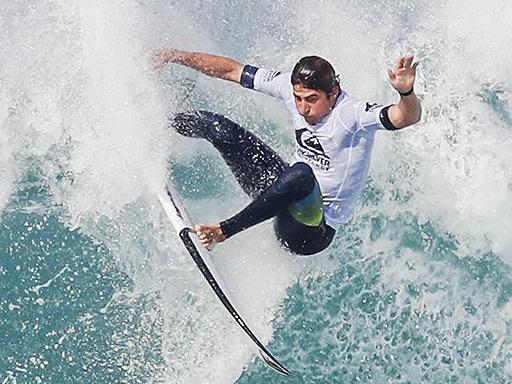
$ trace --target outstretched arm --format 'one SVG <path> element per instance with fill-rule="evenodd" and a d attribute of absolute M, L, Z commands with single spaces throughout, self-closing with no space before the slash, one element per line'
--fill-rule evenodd
<path fill-rule="evenodd" d="M 190 67 L 207 75 L 234 82 L 239 83 L 244 65 L 238 61 L 225 57 L 197 52 L 191 52 L 170 48 L 157 51 L 153 56 L 153 63 L 156 69 L 170 62 Z"/>
<path fill-rule="evenodd" d="M 394 89 L 400 93 L 400 101 L 390 107 L 388 112 L 390 121 L 397 128 L 402 128 L 414 124 L 420 120 L 421 116 L 421 105 L 413 90 L 418 62 L 412 63 L 415 56 L 409 55 L 399 59 L 397 66 L 394 70 L 388 69 L 388 74 L 390 82 Z"/>

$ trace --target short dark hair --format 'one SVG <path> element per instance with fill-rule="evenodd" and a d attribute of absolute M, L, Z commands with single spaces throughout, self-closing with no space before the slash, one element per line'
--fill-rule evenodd
<path fill-rule="evenodd" d="M 331 64 L 326 60 L 317 56 L 307 56 L 300 59 L 296 64 L 292 72 L 291 79 L 292 85 L 302 85 L 307 88 L 311 89 L 320 90 L 328 94 L 332 92 L 335 86 L 339 86 L 339 81 Z"/>

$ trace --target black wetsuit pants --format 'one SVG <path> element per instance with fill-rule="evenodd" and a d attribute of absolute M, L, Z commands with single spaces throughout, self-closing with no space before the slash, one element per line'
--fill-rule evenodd
<path fill-rule="evenodd" d="M 239 213 L 220 223 L 223 232 L 227 238 L 241 231 L 270 218 L 275 217 L 274 226 L 277 237 L 289 250 L 297 254 L 308 255 L 319 252 L 329 246 L 336 231 L 325 223 L 320 191 L 315 177 L 309 165 L 300 162 L 290 166 L 284 161 L 269 147 L 254 135 L 227 118 L 210 112 L 200 111 L 192 113 L 181 113 L 175 116 L 173 124 L 177 131 L 185 136 L 205 138 L 219 151 L 245 193 L 254 200 Z"/>

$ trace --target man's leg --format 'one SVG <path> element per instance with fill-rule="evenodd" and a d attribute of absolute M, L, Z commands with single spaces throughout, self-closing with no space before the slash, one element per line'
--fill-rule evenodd
<path fill-rule="evenodd" d="M 187 136 L 205 138 L 218 150 L 231 170 L 239 184 L 247 195 L 254 199 L 270 186 L 287 167 L 287 163 L 268 146 L 254 135 L 230 120 L 220 115 L 205 111 L 199 111 L 192 113 L 179 113 L 174 118 L 173 125 L 178 133 Z"/>
<path fill-rule="evenodd" d="M 335 231 L 324 223 L 322 196 L 315 177 L 309 165 L 299 162 L 284 170 L 274 183 L 243 210 L 231 218 L 220 223 L 220 227 L 224 236 L 228 238 L 241 231 L 276 216 L 275 227 L 276 233 L 282 244 L 295 253 L 305 255 L 313 254 L 319 252 L 327 247 L 333 239 Z"/>
<path fill-rule="evenodd" d="M 335 234 L 335 230 L 324 222 L 326 221 L 322 218 L 322 222 L 317 226 L 312 227 L 304 224 L 298 221 L 291 215 L 289 211 L 283 211 L 276 216 L 274 223 L 274 227 L 277 237 L 282 244 L 292 252 L 299 255 L 313 255 L 327 248 L 331 243 Z"/>
<path fill-rule="evenodd" d="M 329 245 L 334 235 L 335 231 L 324 223 L 322 197 L 312 169 L 306 163 L 297 163 L 290 167 L 269 147 L 255 136 L 223 116 L 203 111 L 192 113 L 181 113 L 175 116 L 173 124 L 177 131 L 185 136 L 205 138 L 219 151 L 245 192 L 254 199 L 244 210 L 219 225 L 211 226 L 199 226 L 198 235 L 203 242 L 214 237 L 217 243 L 243 230 L 276 216 L 275 229 L 279 240 L 293 252 L 306 255 L 319 252 Z"/>

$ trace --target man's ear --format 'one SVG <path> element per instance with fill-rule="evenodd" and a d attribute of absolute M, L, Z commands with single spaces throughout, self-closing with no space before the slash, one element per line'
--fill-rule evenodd
<path fill-rule="evenodd" d="M 337 85 L 335 85 L 333 89 L 328 95 L 329 100 L 337 97 L 340 91 L 340 87 Z"/>

